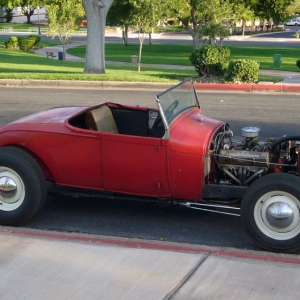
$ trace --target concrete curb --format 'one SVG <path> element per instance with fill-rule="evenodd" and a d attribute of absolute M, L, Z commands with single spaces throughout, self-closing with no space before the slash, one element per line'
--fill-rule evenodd
<path fill-rule="evenodd" d="M 195 86 L 196 90 L 212 90 L 217 91 L 215 90 L 222 91 L 240 91 L 249 92 L 262 91 L 283 92 L 300 92 L 300 85 L 294 84 L 296 85 L 292 85 L 266 84 L 226 84 L 206 83 L 196 83 Z"/>
<path fill-rule="evenodd" d="M 132 82 L 105 81 L 84 81 L 52 80 L 32 80 L 4 79 L 0 79 L 0 86 L 15 87 L 28 87 L 35 88 L 39 87 L 44 88 L 46 87 L 51 88 L 70 88 L 74 89 L 79 88 L 90 88 L 99 89 L 112 88 L 135 89 L 166 89 L 172 86 L 174 84 L 170 83 Z"/>
<path fill-rule="evenodd" d="M 34 229 L 7 227 L 0 227 L 0 234 L 24 236 L 37 238 L 61 240 L 74 242 L 91 243 L 95 243 L 123 247 L 145 249 L 190 253 L 208 254 L 216 256 L 231 257 L 254 260 L 295 264 L 300 265 L 300 257 L 295 257 L 295 255 L 270 253 L 261 251 L 241 250 L 231 248 L 229 249 L 197 245 L 185 244 L 147 240 L 143 240 L 127 238 L 102 236 L 87 234 L 76 233 L 58 232 Z"/>

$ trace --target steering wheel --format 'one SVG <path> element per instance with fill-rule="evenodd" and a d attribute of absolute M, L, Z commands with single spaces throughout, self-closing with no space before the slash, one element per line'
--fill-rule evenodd
<path fill-rule="evenodd" d="M 170 104 L 166 109 L 164 112 L 165 112 L 165 115 L 167 119 L 169 118 L 174 111 L 174 109 L 178 106 L 179 102 L 180 101 L 176 100 Z M 164 125 L 163 122 L 161 115 L 158 116 L 160 117 L 158 117 L 153 125 L 153 127 L 162 127 Z"/>
<path fill-rule="evenodd" d="M 178 105 L 179 104 L 179 100 L 176 100 L 170 104 L 166 109 L 165 112 L 164 112 L 167 119 L 173 114 L 175 109 Z"/>

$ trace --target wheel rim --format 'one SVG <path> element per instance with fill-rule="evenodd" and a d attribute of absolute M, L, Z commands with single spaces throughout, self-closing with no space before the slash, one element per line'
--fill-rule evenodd
<path fill-rule="evenodd" d="M 292 238 L 296 236 L 300 233 L 300 203 L 298 199 L 289 193 L 280 191 L 273 191 L 263 195 L 257 202 L 255 206 L 254 213 L 255 222 L 260 230 L 267 236 L 273 239 L 280 240 L 287 240 Z"/>
<path fill-rule="evenodd" d="M 25 196 L 25 187 L 23 182 L 20 176 L 16 172 L 9 168 L 4 167 L 0 167 L 0 211 L 12 211 L 20 207 L 24 200 Z"/>

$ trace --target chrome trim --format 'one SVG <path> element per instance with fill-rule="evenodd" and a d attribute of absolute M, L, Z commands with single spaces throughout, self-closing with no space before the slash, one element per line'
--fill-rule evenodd
<path fill-rule="evenodd" d="M 225 209 L 232 210 L 240 210 L 240 208 L 239 207 L 235 207 L 223 205 L 215 205 L 209 204 L 195 203 L 187 202 L 183 204 L 180 204 L 189 208 L 199 210 L 212 212 L 229 215 L 236 216 L 240 217 L 240 214 L 233 213 L 221 211 L 211 210 L 213 209 L 201 208 L 204 207 L 208 207 Z"/>
<path fill-rule="evenodd" d="M 156 96 L 156 101 L 159 108 L 160 114 L 161 117 L 165 128 L 165 133 L 163 137 L 161 138 L 164 139 L 169 139 L 170 137 L 169 130 L 169 126 L 167 120 L 165 116 L 161 105 L 158 96 Z"/>

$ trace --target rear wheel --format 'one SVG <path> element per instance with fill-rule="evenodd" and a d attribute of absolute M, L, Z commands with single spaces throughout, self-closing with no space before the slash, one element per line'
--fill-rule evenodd
<path fill-rule="evenodd" d="M 300 178 L 287 174 L 271 174 L 263 177 L 255 182 L 249 187 L 242 200 L 241 209 L 241 215 L 243 223 L 253 239 L 263 248 L 270 251 L 292 253 L 300 250 Z"/>
<path fill-rule="evenodd" d="M 42 170 L 34 159 L 25 152 L 19 149 L 11 147 L 0 148 L 0 224 L 3 225 L 16 226 L 24 224 L 32 218 L 38 211 L 45 201 L 46 197 L 46 184 Z"/>

